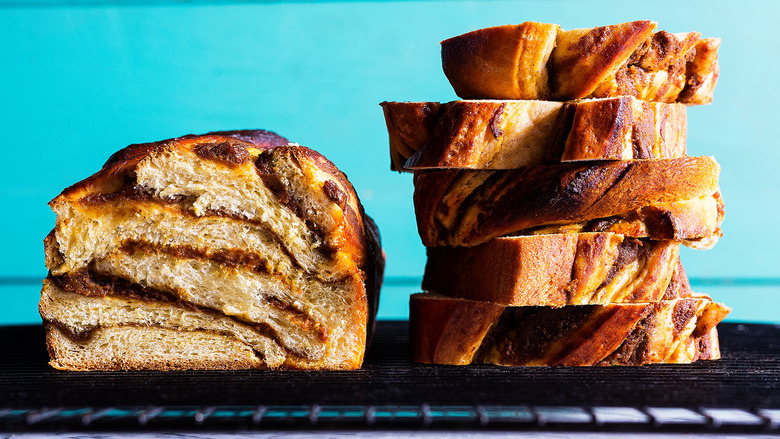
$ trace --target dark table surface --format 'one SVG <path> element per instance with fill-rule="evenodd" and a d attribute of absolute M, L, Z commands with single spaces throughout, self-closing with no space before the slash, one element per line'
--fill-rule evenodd
<path fill-rule="evenodd" d="M 377 420 L 399 418 L 424 425 L 446 419 L 483 426 L 503 415 L 501 419 L 518 421 L 529 418 L 532 425 L 571 423 L 578 417 L 594 426 L 603 407 L 630 410 L 651 425 L 664 424 L 662 413 L 680 409 L 697 419 L 695 425 L 724 426 L 713 414 L 741 411 L 747 425 L 760 425 L 762 429 L 777 429 L 780 416 L 780 370 L 780 326 L 749 324 L 720 324 L 722 359 L 686 365 L 657 365 L 638 367 L 561 367 L 511 368 L 491 366 L 434 366 L 411 363 L 408 354 L 408 335 L 406 322 L 381 321 L 362 370 L 329 372 L 251 371 L 117 372 L 66 372 L 50 369 L 41 326 L 0 327 L 0 426 L 37 425 L 43 420 L 63 422 L 73 417 L 85 426 L 94 419 L 126 413 L 136 426 L 156 417 L 182 418 L 200 423 L 217 413 L 228 413 L 223 417 L 267 422 L 280 409 L 288 425 L 295 425 L 298 417 L 311 427 L 333 410 L 337 412 L 333 419 L 352 419 L 365 426 Z M 738 425 L 733 419 L 724 424 Z"/>

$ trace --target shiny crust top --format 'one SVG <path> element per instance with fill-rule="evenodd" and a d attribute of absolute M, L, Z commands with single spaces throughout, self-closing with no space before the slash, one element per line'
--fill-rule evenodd
<path fill-rule="evenodd" d="M 79 198 L 88 194 L 106 194 L 118 191 L 127 183 L 139 162 L 155 149 L 167 146 L 185 148 L 192 148 L 198 145 L 215 144 L 227 144 L 234 145 L 234 151 L 240 151 L 249 148 L 259 150 L 269 149 L 290 143 L 287 139 L 273 132 L 264 130 L 236 130 L 210 133 L 202 135 L 188 135 L 154 142 L 139 144 L 133 144 L 121 149 L 110 156 L 99 172 L 66 188 L 53 202 L 60 198 Z"/>

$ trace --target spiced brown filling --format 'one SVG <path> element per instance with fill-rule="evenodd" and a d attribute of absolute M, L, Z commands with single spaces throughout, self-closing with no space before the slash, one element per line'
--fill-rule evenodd
<path fill-rule="evenodd" d="M 175 196 L 168 198 L 159 198 L 146 188 L 133 184 L 124 187 L 120 190 L 112 193 L 87 195 L 77 202 L 88 207 L 102 208 L 106 205 L 118 205 L 127 201 L 164 205 L 174 209 L 176 214 L 193 218 L 200 217 L 193 210 L 187 201 L 187 197 L 181 196 Z M 267 234 L 297 268 L 305 269 L 279 235 L 270 230 L 266 229 Z M 245 222 L 259 225 L 259 221 L 254 221 L 237 213 L 218 210 L 207 210 L 205 215 L 232 219 L 241 222 Z M 329 245 L 321 245 L 311 249 L 318 252 L 325 258 L 330 258 L 338 251 Z M 292 210 L 295 214 L 305 220 L 302 211 Z M 322 233 L 315 234 L 321 242 Z M 261 258 L 257 255 L 258 265 Z M 313 225 L 309 229 L 316 229 Z M 311 221 L 306 221 L 308 226 Z"/>

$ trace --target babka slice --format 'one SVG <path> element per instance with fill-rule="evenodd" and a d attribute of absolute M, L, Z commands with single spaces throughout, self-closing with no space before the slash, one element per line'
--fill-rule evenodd
<path fill-rule="evenodd" d="M 623 97 L 563 102 L 540 101 L 484 100 L 455 101 L 442 104 L 434 102 L 382 102 L 390 143 L 391 169 L 398 171 L 443 168 L 476 169 L 511 169 L 548 162 L 599 160 L 623 160 L 684 157 L 686 152 L 686 105 L 641 101 L 631 97 Z"/>
<path fill-rule="evenodd" d="M 264 130 L 211 133 L 130 146 L 114 154 L 98 173 L 66 189 L 50 203 L 58 218 L 54 229 L 45 241 L 49 277 L 44 286 L 40 313 L 47 324 L 52 365 L 63 369 L 214 368 L 274 367 L 308 369 L 352 369 L 360 367 L 375 314 L 384 263 L 377 227 L 366 214 L 346 176 L 320 154 Z M 133 352 L 135 356 L 123 357 L 119 352 Z"/>
<path fill-rule="evenodd" d="M 490 302 L 510 306 L 541 306 L 560 307 L 568 305 L 583 305 L 621 303 L 643 303 L 675 298 L 678 294 L 677 279 L 685 279 L 685 274 L 679 261 L 679 242 L 671 240 L 655 240 L 629 238 L 613 233 L 567 233 L 559 234 L 507 237 L 497 238 L 473 247 L 428 247 L 428 256 L 422 287 L 424 291 L 460 298 Z"/>
<path fill-rule="evenodd" d="M 601 365 L 640 365 L 652 363 L 688 363 L 701 359 L 719 359 L 719 354 L 716 326 L 730 311 L 729 307 L 711 301 L 707 296 L 693 294 L 689 296 L 649 303 L 568 306 L 560 308 L 542 307 L 508 307 L 488 302 L 452 298 L 428 293 L 412 295 L 410 305 L 410 336 L 413 362 L 459 365 L 482 363 L 510 366 L 578 366 Z"/>
<path fill-rule="evenodd" d="M 583 162 L 528 166 L 510 170 L 433 170 L 416 172 L 414 178 L 414 203 L 419 233 L 425 246 L 474 246 L 502 236 L 576 232 L 615 232 L 629 237 L 682 240 L 695 247 L 711 247 L 721 235 L 720 227 L 723 217 L 723 205 L 718 185 L 719 165 L 712 157 L 680 157 L 682 158 L 601 162 Z"/>
<path fill-rule="evenodd" d="M 656 23 L 649 21 L 635 21 L 614 25 L 582 29 L 564 30 L 554 24 L 527 22 L 517 25 L 507 25 L 476 30 L 441 42 L 443 69 L 458 96 L 465 99 L 544 99 L 567 100 L 628 95 L 647 101 L 678 102 L 693 105 L 710 103 L 719 72 L 717 53 L 720 42 L 718 38 L 701 38 L 698 32 L 674 33 L 656 30 Z"/>

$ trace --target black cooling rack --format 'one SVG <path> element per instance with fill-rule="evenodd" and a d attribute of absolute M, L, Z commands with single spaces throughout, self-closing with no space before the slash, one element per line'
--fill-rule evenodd
<path fill-rule="evenodd" d="M 490 366 L 455 367 L 419 365 L 409 361 L 407 322 L 379 322 L 376 336 L 361 371 L 341 372 L 219 371 L 191 372 L 65 372 L 49 369 L 41 326 L 0 327 L 0 428 L 7 430 L 87 430 L 306 429 L 458 429 L 727 432 L 780 433 L 780 326 L 745 324 L 720 324 L 723 360 L 682 366 L 674 365 L 597 368 L 505 368 Z"/>

